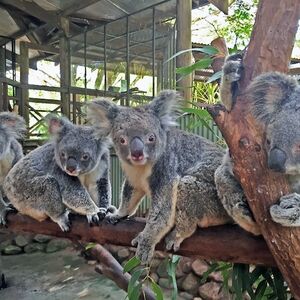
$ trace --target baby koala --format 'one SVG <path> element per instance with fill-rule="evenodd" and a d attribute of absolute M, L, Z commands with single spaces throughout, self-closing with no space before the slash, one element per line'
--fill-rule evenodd
<path fill-rule="evenodd" d="M 12 209 L 9 204 L 5 200 L 5 195 L 3 192 L 3 182 L 11 168 L 23 157 L 22 147 L 18 140 L 22 139 L 26 131 L 26 127 L 25 120 L 20 116 L 14 113 L 6 112 L 2 112 L 0 115 L 0 224 L 5 225 L 6 223 L 5 219 L 8 212 Z"/>
<path fill-rule="evenodd" d="M 63 117 L 51 116 L 49 120 L 49 133 L 54 137 L 51 141 L 31 152 L 16 164 L 6 177 L 4 184 L 4 189 L 7 196 L 18 211 L 37 220 L 42 221 L 49 217 L 61 227 L 62 231 L 69 231 L 68 209 L 82 215 L 86 215 L 89 223 L 98 223 L 99 219 L 104 217 L 111 203 L 111 188 L 109 178 L 109 160 L 108 139 L 100 136 L 96 136 L 92 127 L 74 125 L 67 119 Z"/>

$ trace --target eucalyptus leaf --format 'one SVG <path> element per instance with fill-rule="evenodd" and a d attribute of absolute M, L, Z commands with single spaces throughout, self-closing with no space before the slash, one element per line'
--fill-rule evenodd
<path fill-rule="evenodd" d="M 124 274 L 125 272 L 129 272 L 136 267 L 141 264 L 141 262 L 139 258 L 135 256 L 133 257 L 129 260 L 128 261 L 125 265 L 123 270 Z"/>
<path fill-rule="evenodd" d="M 213 60 L 213 59 L 209 57 L 204 57 L 193 64 L 189 66 L 177 68 L 176 71 L 176 73 L 183 75 L 186 75 L 190 74 L 195 70 L 200 69 L 204 69 L 208 68 L 211 64 Z"/>
<path fill-rule="evenodd" d="M 221 78 L 222 74 L 222 71 L 219 71 L 215 73 L 211 76 L 210 76 L 206 82 L 206 83 L 210 83 L 217 80 Z"/>
<path fill-rule="evenodd" d="M 151 284 L 151 288 L 154 293 L 155 293 L 156 299 L 157 300 L 164 300 L 163 294 L 161 289 L 159 285 L 154 281 L 152 281 Z"/>

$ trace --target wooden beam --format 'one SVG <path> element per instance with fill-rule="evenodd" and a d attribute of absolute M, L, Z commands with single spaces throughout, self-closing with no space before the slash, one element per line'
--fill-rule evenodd
<path fill-rule="evenodd" d="M 60 15 L 63 16 L 67 16 L 71 15 L 76 12 L 92 5 L 97 2 L 102 1 L 100 0 L 87 0 L 81 1 L 83 0 L 79 0 L 75 3 L 74 3 L 65 9 L 63 11 Z"/>
<path fill-rule="evenodd" d="M 25 42 L 25 46 L 30 49 L 41 51 L 47 53 L 56 54 L 60 54 L 60 50 L 59 49 L 49 45 L 42 45 L 35 43 L 31 43 Z"/>
<path fill-rule="evenodd" d="M 219 226 L 202 229 L 198 229 L 194 235 L 183 242 L 177 254 L 190 257 L 195 257 L 204 258 L 210 260 L 262 265 L 275 266 L 275 263 L 263 239 L 247 233 L 237 226 L 233 225 L 228 225 L 224 226 Z M 71 220 L 72 224 L 71 229 L 68 233 L 62 232 L 58 225 L 50 220 L 39 222 L 28 217 L 17 214 L 8 214 L 8 229 L 14 232 L 31 232 L 50 235 L 89 242 L 96 242 L 101 244 L 108 243 L 125 246 L 131 246 L 131 241 L 138 233 L 142 231 L 145 225 L 145 220 L 140 218 L 123 221 L 115 225 L 108 224 L 104 221 L 98 226 L 90 227 L 85 217 L 71 215 Z M 164 244 L 160 243 L 157 247 L 157 250 L 165 250 Z"/>
<path fill-rule="evenodd" d="M 208 0 L 209 2 L 215 6 L 225 14 L 227 15 L 228 13 L 228 7 L 229 5 L 228 0 Z"/>

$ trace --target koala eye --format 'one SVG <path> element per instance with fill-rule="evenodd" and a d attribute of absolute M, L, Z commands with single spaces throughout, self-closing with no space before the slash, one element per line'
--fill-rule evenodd
<path fill-rule="evenodd" d="M 271 145 L 271 141 L 268 139 L 267 138 L 266 143 L 269 147 Z"/>
<path fill-rule="evenodd" d="M 122 145 L 127 145 L 127 139 L 123 136 L 121 136 L 119 140 Z"/>
<path fill-rule="evenodd" d="M 60 154 L 61 158 L 65 158 L 66 157 L 66 153 L 63 151 L 61 151 Z"/>
<path fill-rule="evenodd" d="M 149 143 L 150 142 L 154 142 L 155 140 L 155 135 L 154 134 L 150 134 L 148 138 Z"/>
<path fill-rule="evenodd" d="M 84 161 L 88 160 L 90 158 L 89 154 L 85 153 L 86 154 L 83 154 L 81 159 Z"/>

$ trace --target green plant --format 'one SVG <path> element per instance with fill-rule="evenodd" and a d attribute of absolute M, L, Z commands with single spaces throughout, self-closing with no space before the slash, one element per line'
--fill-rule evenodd
<path fill-rule="evenodd" d="M 150 275 L 150 266 L 141 266 L 141 261 L 135 256 L 129 260 L 125 265 L 123 271 L 124 273 L 127 272 L 131 273 L 131 278 L 129 282 L 127 292 L 127 296 L 129 300 L 137 300 L 141 295 L 143 286 L 150 286 L 155 296 L 156 300 L 164 300 L 164 296 L 161 288 Z M 180 257 L 174 254 L 168 261 L 166 266 L 168 275 L 169 275 L 169 279 L 173 287 L 172 292 L 172 300 L 176 300 L 177 298 L 178 292 L 176 278 L 176 268 L 179 262 Z"/>

